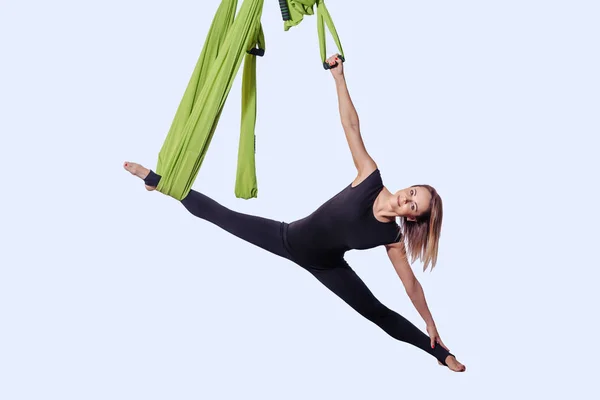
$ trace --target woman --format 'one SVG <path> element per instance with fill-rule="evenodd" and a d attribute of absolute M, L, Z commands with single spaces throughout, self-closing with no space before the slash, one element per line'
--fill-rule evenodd
<path fill-rule="evenodd" d="M 289 223 L 276 221 L 236 212 L 226 208 L 203 194 L 193 190 L 181 202 L 191 214 L 210 222 L 238 237 L 301 266 L 363 316 L 377 325 L 392 337 L 420 348 L 436 358 L 441 365 L 445 365 L 453 371 L 462 372 L 467 370 L 449 351 L 442 341 L 427 305 L 421 285 L 415 277 L 408 261 L 405 243 L 414 259 L 418 257 L 428 266 L 435 267 L 442 220 L 442 202 L 435 189 L 427 185 L 417 185 L 392 193 L 384 187 L 378 166 L 366 151 L 359 128 L 359 119 L 348 92 L 343 71 L 343 64 L 335 55 L 327 60 L 330 65 L 339 65 L 331 69 L 336 85 L 342 124 L 358 174 L 355 180 L 306 218 Z M 343 253 L 355 249 L 368 249 L 383 245 L 411 300 L 426 323 L 428 336 L 407 320 L 381 303 L 345 261 Z M 124 166 L 129 172 L 143 179 L 148 190 L 154 190 L 160 181 L 160 176 L 138 164 L 126 162 Z M 401 227 L 396 222 L 397 216 L 402 221 Z"/>

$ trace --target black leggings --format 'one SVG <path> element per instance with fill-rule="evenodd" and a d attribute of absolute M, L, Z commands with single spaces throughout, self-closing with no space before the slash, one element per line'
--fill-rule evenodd
<path fill-rule="evenodd" d="M 395 339 L 411 344 L 429 353 L 446 366 L 445 359 L 450 353 L 436 342 L 434 350 L 430 345 L 430 338 L 409 321 L 381 303 L 343 258 L 330 263 L 324 268 L 320 262 L 318 266 L 303 261 L 291 254 L 289 248 L 286 243 L 285 232 L 286 223 L 241 213 L 229 209 L 203 194 L 192 190 L 181 202 L 189 212 L 198 217 L 212 223 L 237 237 L 272 253 L 287 259 L 304 268 L 361 315 L 374 323 Z M 152 172 L 146 180 L 146 184 L 157 186 L 158 175 Z"/>

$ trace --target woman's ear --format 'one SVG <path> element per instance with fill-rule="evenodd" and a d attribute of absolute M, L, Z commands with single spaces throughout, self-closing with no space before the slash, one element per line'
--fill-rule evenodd
<path fill-rule="evenodd" d="M 416 218 L 412 217 L 406 217 L 407 219 L 407 221 L 416 222 Z"/>

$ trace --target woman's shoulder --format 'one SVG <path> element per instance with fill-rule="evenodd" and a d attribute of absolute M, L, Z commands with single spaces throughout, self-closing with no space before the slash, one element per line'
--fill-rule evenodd
<path fill-rule="evenodd" d="M 373 183 L 377 184 L 382 183 L 381 172 L 375 164 L 374 166 L 365 169 L 359 172 L 357 176 L 351 184 L 351 188 L 356 188 L 364 185 L 368 186 Z"/>

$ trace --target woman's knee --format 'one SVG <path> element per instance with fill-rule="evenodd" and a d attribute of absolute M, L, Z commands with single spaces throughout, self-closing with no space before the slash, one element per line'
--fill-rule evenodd
<path fill-rule="evenodd" d="M 393 311 L 386 306 L 381 303 L 374 303 L 376 304 L 371 304 L 365 307 L 360 311 L 364 316 L 378 325 L 384 325 L 386 321 L 393 317 Z"/>

